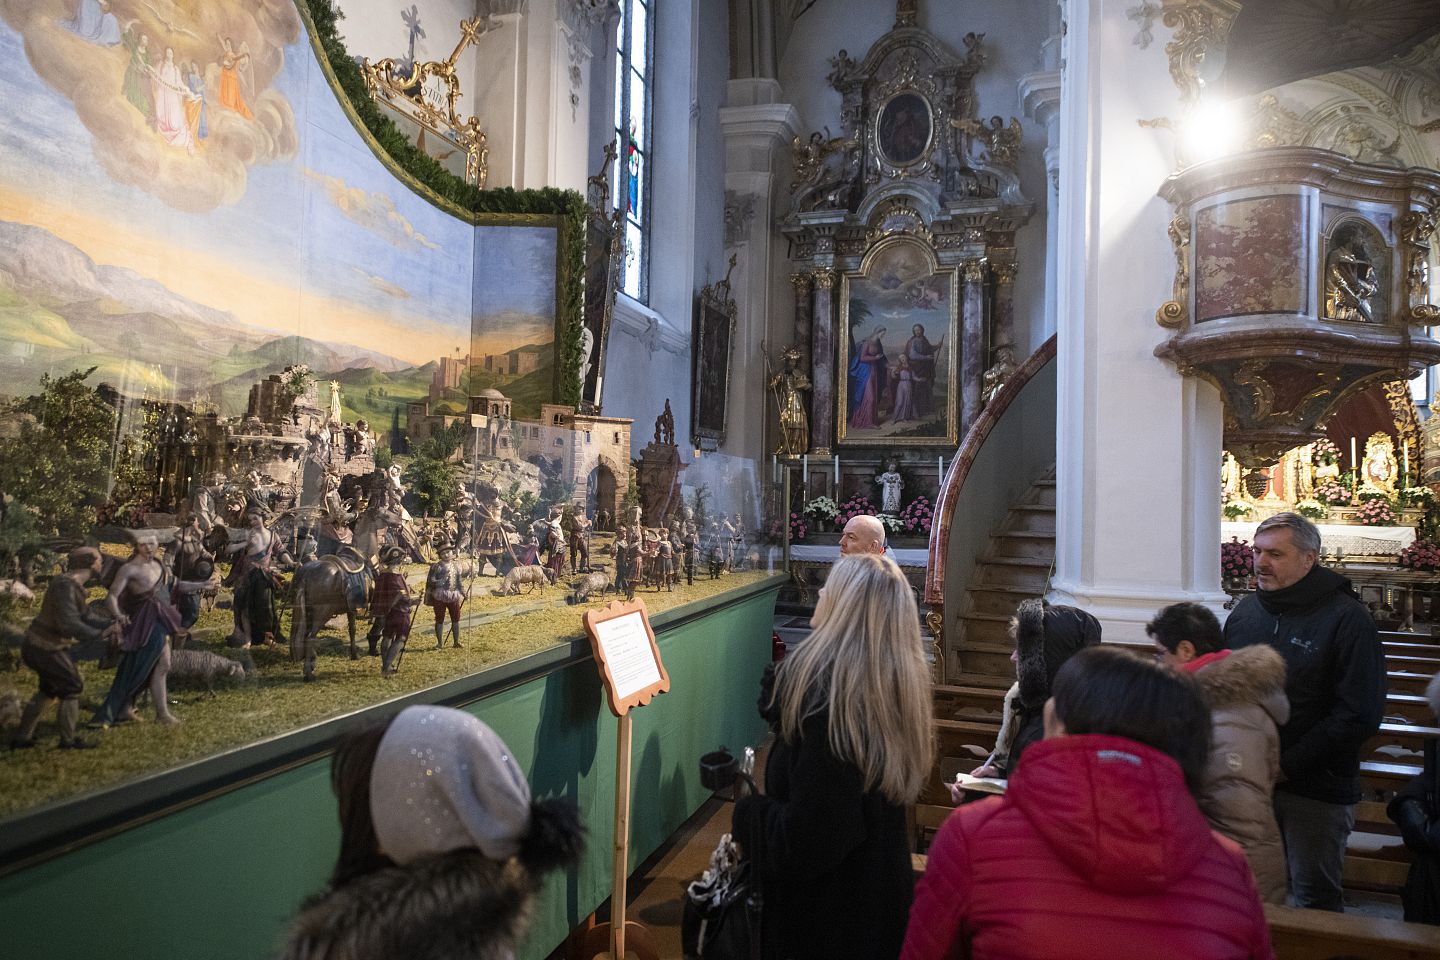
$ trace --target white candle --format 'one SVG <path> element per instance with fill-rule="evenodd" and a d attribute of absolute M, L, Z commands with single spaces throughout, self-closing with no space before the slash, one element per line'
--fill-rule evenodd
<path fill-rule="evenodd" d="M 808 489 L 808 454 L 805 454 L 802 459 L 802 489 Z"/>
<path fill-rule="evenodd" d="M 1358 464 L 1356 438 L 1352 435 L 1351 443 L 1352 476 L 1358 476 Z"/>
<path fill-rule="evenodd" d="M 944 474 L 944 460 L 943 455 L 937 455 L 937 476 L 943 484 Z"/>
<path fill-rule="evenodd" d="M 837 491 L 840 483 L 840 461 L 837 453 L 834 458 L 834 484 Z"/>
<path fill-rule="evenodd" d="M 1409 467 L 1408 439 L 1402 441 L 1402 445 L 1404 465 L 1404 470 L 1408 483 Z"/>
<path fill-rule="evenodd" d="M 772 482 L 779 482 L 778 456 L 772 453 Z"/>

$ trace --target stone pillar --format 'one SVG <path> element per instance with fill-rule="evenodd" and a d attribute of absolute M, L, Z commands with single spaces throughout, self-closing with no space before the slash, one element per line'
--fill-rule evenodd
<path fill-rule="evenodd" d="M 790 176 L 790 142 L 799 132 L 799 117 L 792 105 L 781 103 L 754 103 L 755 83 L 767 84 L 769 93 L 778 94 L 778 83 L 767 81 L 731 81 L 727 89 L 728 105 L 719 111 L 725 143 L 725 189 L 748 214 L 731 224 L 733 236 L 727 236 L 727 247 L 738 256 L 731 287 L 738 308 L 732 359 L 725 453 L 765 460 L 773 450 L 765 448 L 766 424 L 773 421 L 771 394 L 765 387 L 765 362 L 761 345 L 772 349 L 788 340 L 788 320 L 771 327 L 766 324 L 770 317 L 787 317 L 789 311 L 783 309 L 785 274 L 772 273 L 772 265 L 783 257 L 783 245 L 772 227 L 777 215 L 777 194 L 782 193 Z"/>
<path fill-rule="evenodd" d="M 826 267 L 814 271 L 815 286 L 812 337 L 812 368 L 811 435 L 810 454 L 820 457 L 830 457 L 830 446 L 835 434 L 836 396 L 838 386 L 835 366 L 836 346 L 836 307 L 834 295 L 835 273 Z"/>
<path fill-rule="evenodd" d="M 1197 378 L 1185 378 L 1153 352 L 1171 333 L 1149 319 L 1170 294 L 1176 265 L 1166 232 L 1173 213 L 1156 192 L 1174 167 L 1170 131 L 1139 127 L 1135 117 L 1182 116 L 1182 104 L 1163 57 L 1111 38 L 1133 36 L 1135 28 L 1125 12 L 1130 0 L 1097 0 L 1068 7 L 1057 166 L 1061 173 L 1056 225 L 1057 381 L 1057 505 L 1056 568 L 1049 599 L 1082 607 L 1101 619 L 1106 640 L 1145 640 L 1144 625 L 1160 607 L 1179 601 L 1203 602 L 1223 614 L 1218 561 L 1222 410 L 1217 390 Z"/>
<path fill-rule="evenodd" d="M 961 441 L 981 411 L 981 383 L 987 360 L 985 329 L 985 259 L 977 258 L 962 262 L 961 323 L 959 376 L 960 380 L 960 417 L 959 432 Z"/>
<path fill-rule="evenodd" d="M 812 342 L 813 304 L 812 299 L 813 277 L 807 272 L 797 272 L 790 275 L 795 297 L 794 304 L 795 314 L 794 319 L 793 342 L 801 355 L 800 370 L 811 371 Z"/>

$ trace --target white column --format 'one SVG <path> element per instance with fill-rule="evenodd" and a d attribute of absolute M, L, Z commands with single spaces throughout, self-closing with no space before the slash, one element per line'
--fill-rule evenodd
<path fill-rule="evenodd" d="M 738 256 L 732 279 L 732 292 L 738 307 L 735 342 L 732 357 L 725 452 L 738 456 L 761 457 L 769 453 L 763 449 L 768 391 L 756 388 L 764 382 L 763 342 L 773 356 L 790 341 L 793 295 L 783 262 L 784 244 L 772 226 L 780 212 L 776 205 L 786 199 L 790 174 L 789 145 L 801 126 L 795 107 L 784 103 L 752 103 L 754 81 L 731 81 L 732 90 L 745 105 L 722 107 L 721 118 L 726 156 L 725 191 L 745 200 L 753 211 L 731 250 Z M 773 335 L 766 328 L 770 317 L 775 318 Z"/>
<path fill-rule="evenodd" d="M 1050 599 L 1085 607 L 1102 620 L 1107 639 L 1144 639 L 1143 626 L 1160 606 L 1186 599 L 1220 606 L 1218 521 L 1221 408 L 1217 392 L 1206 383 L 1182 378 L 1172 366 L 1153 357 L 1153 348 L 1170 334 L 1153 321 L 1154 309 L 1167 298 L 1175 265 L 1165 230 L 1172 213 L 1155 191 L 1171 169 L 1173 150 L 1166 131 L 1139 128 L 1137 119 L 1179 115 L 1179 95 L 1170 80 L 1161 43 L 1142 51 L 1130 43 L 1134 25 L 1125 17 L 1128 0 L 1074 0 L 1069 5 L 1061 99 L 1056 287 L 1058 348 L 1057 471 L 1057 558 Z"/>

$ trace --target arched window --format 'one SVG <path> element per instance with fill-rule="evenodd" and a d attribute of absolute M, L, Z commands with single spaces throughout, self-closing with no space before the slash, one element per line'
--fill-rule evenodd
<path fill-rule="evenodd" d="M 649 187 L 651 160 L 651 88 L 653 57 L 652 7 L 656 0 L 620 0 L 621 14 L 616 35 L 617 48 L 614 122 L 619 162 L 615 164 L 613 194 L 625 212 L 624 224 L 626 256 L 621 276 L 621 289 L 629 296 L 644 303 L 648 298 Z"/>

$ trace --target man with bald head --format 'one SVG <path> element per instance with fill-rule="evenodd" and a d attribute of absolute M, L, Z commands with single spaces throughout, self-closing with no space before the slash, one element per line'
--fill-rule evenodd
<path fill-rule="evenodd" d="M 874 554 L 887 556 L 893 561 L 897 558 L 887 545 L 884 525 L 877 517 L 870 515 L 857 515 L 849 520 L 843 529 L 839 543 L 841 555 Z"/>

